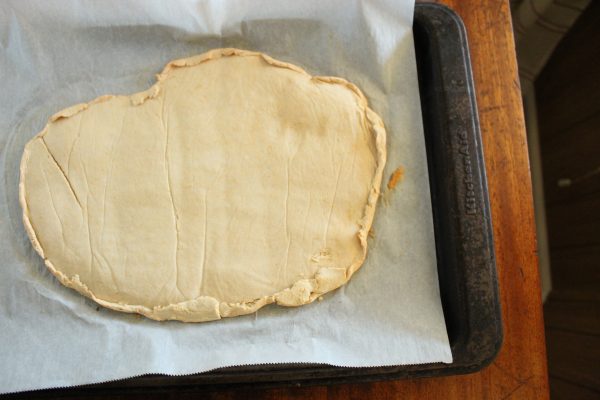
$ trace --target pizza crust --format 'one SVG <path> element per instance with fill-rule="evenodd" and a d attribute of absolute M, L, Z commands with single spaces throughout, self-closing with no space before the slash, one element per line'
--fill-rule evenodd
<path fill-rule="evenodd" d="M 72 106 L 52 116 L 44 129 L 25 146 L 20 172 L 20 197 L 25 228 L 36 251 L 60 282 L 104 306 L 118 311 L 142 314 L 151 319 L 199 322 L 252 313 L 269 303 L 300 307 L 345 284 L 363 263 L 367 253 L 367 235 L 372 224 L 386 157 L 384 125 L 358 88 L 340 77 L 312 77 L 300 68 L 260 53 L 234 49 L 216 49 L 198 56 L 169 62 L 150 89 L 130 96 L 103 96 L 89 103 Z"/>

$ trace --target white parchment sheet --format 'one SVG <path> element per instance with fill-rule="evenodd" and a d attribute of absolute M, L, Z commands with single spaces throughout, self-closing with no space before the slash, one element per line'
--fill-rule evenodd
<path fill-rule="evenodd" d="M 413 0 L 243 1 L 11 1 L 0 2 L 0 392 L 85 384 L 150 373 L 189 374 L 232 365 L 287 362 L 312 362 L 346 366 L 373 366 L 452 361 L 440 300 L 429 190 L 412 33 Z M 147 89 L 167 62 L 220 47 L 232 47 L 265 52 L 273 57 L 305 68 L 310 74 L 341 76 L 361 87 L 374 110 L 383 117 L 388 133 L 388 157 L 383 186 L 396 167 L 403 166 L 406 175 L 385 203 L 379 202 L 367 261 L 346 286 L 324 297 L 323 301 L 298 308 L 264 307 L 257 314 L 200 324 L 162 323 L 105 309 L 58 283 L 32 248 L 22 226 L 18 194 L 19 165 L 24 144 L 40 131 L 53 112 L 107 94 L 128 94 Z"/>

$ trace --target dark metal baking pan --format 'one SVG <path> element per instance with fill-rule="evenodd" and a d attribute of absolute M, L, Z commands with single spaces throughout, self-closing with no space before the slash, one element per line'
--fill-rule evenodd
<path fill-rule="evenodd" d="M 414 33 L 432 199 L 441 298 L 454 361 L 450 364 L 439 363 L 418 365 L 368 368 L 346 368 L 309 364 L 264 365 L 225 368 L 206 373 L 177 377 L 158 375 L 150 375 L 113 382 L 68 389 L 57 389 L 35 393 L 53 395 L 59 390 L 75 395 L 127 392 L 139 393 L 151 389 L 154 394 L 163 390 L 202 388 L 208 389 L 217 386 L 284 386 L 368 381 L 461 374 L 478 371 L 491 362 L 499 350 L 502 340 L 502 328 L 495 265 L 490 211 L 478 119 L 465 30 L 460 18 L 448 8 L 434 4 L 420 3 L 415 6 Z"/>

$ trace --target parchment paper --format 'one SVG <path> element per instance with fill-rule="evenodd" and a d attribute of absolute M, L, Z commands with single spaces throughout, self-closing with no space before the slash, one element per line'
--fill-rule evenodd
<path fill-rule="evenodd" d="M 373 366 L 452 361 L 440 302 L 429 191 L 412 34 L 413 0 L 243 1 L 11 1 L 0 2 L 0 254 L 0 392 L 85 384 L 150 373 L 189 374 L 232 365 L 287 362 L 312 362 L 346 366 Z M 388 131 L 388 160 L 384 180 L 401 165 L 406 176 L 378 207 L 367 261 L 347 285 L 311 305 L 299 308 L 265 307 L 256 314 L 203 324 L 162 323 L 105 309 L 57 283 L 34 252 L 24 231 L 18 199 L 19 164 L 24 144 L 42 129 L 51 114 L 73 104 L 88 101 L 102 94 L 129 94 L 148 88 L 154 81 L 154 76 L 170 60 L 198 54 L 216 47 L 234 47 L 265 52 L 273 57 L 302 66 L 311 74 L 342 76 L 361 87 L 374 110 L 382 116 Z"/>

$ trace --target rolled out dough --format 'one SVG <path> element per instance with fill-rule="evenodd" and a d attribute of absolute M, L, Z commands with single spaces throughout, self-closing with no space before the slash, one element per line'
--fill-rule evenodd
<path fill-rule="evenodd" d="M 72 106 L 55 114 L 43 130 L 26 145 L 21 164 L 20 195 L 25 227 L 35 249 L 61 283 L 113 310 L 138 313 L 157 320 L 205 321 L 251 313 L 271 302 L 290 307 L 306 304 L 346 283 L 366 258 L 367 240 L 379 194 L 385 160 L 385 131 L 381 118 L 368 108 L 366 99 L 356 86 L 337 77 L 313 77 L 297 66 L 275 60 L 264 54 L 234 49 L 216 49 L 201 55 L 170 62 L 149 90 L 129 96 L 103 96 L 89 103 Z"/>

